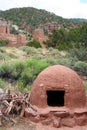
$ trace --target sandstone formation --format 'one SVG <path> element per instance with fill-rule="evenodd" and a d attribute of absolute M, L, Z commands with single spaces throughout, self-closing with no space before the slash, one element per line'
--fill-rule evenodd
<path fill-rule="evenodd" d="M 13 35 L 15 34 L 10 34 L 10 29 L 8 25 L 5 20 L 0 18 L 0 40 L 6 40 L 8 42 L 7 46 L 11 46 L 16 47 L 22 46 L 27 44 L 27 40 L 25 35 L 23 34 Z"/>
<path fill-rule="evenodd" d="M 45 32 L 41 29 L 35 29 L 37 30 L 33 30 L 32 34 L 33 38 L 34 39 L 40 42 L 42 48 L 45 48 L 45 44 L 44 46 L 43 41 L 45 41 L 49 38 L 43 33 Z"/>
<path fill-rule="evenodd" d="M 40 24 L 39 27 L 40 28 L 46 31 L 47 31 L 48 35 L 49 34 L 51 33 L 53 29 L 60 29 L 61 27 L 61 25 L 60 24 L 56 22 L 54 22 L 50 23 Z"/>

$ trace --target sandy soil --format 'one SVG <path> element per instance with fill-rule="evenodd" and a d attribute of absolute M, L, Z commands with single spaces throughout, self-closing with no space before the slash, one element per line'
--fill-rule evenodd
<path fill-rule="evenodd" d="M 69 128 L 65 127 L 57 128 L 46 126 L 44 126 L 39 124 L 36 126 L 36 130 L 87 130 L 87 126 L 81 126 L 83 127 L 78 126 L 72 127 L 74 128 Z"/>

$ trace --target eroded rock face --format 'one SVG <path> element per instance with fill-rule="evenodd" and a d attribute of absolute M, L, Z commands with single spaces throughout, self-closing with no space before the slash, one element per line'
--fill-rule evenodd
<path fill-rule="evenodd" d="M 70 108 L 81 108 L 85 107 L 86 101 L 85 91 L 84 88 L 83 83 L 79 76 L 74 71 L 67 67 L 60 65 L 55 65 L 50 67 L 49 67 L 40 73 L 36 79 L 33 84 L 33 87 L 31 92 L 30 99 L 31 104 L 36 105 L 36 106 L 41 108 L 45 108 L 49 106 L 48 99 L 49 101 L 48 97 L 49 98 L 47 94 L 47 91 L 53 91 L 54 94 L 56 92 L 54 91 L 59 91 L 63 92 L 61 94 L 63 93 L 63 96 L 60 95 L 60 98 L 65 98 L 63 99 L 63 103 L 62 107 L 63 106 Z M 51 95 L 53 96 L 54 100 L 52 99 L 54 101 L 56 100 L 54 95 L 56 94 Z M 57 103 L 56 106 L 58 106 L 59 107 Z M 59 105 L 61 106 L 61 104 Z"/>
<path fill-rule="evenodd" d="M 8 41 L 8 46 L 10 46 L 17 47 L 22 46 L 27 44 L 27 40 L 25 35 L 23 34 L 13 35 L 15 34 L 10 34 L 10 28 L 6 25 L 0 25 L 0 38 L 1 40 L 5 40 Z"/>

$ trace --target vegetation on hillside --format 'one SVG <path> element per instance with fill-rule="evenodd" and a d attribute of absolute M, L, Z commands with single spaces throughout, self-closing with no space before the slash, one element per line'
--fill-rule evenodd
<path fill-rule="evenodd" d="M 53 30 L 51 34 L 49 34 L 49 37 L 47 41 L 43 43 L 45 43 L 48 47 L 53 47 L 57 49 L 64 50 L 68 50 L 72 48 L 86 48 L 87 50 L 87 23 L 85 23 L 81 26 L 76 28 L 71 28 L 68 32 L 66 29 L 62 28 L 58 30 Z"/>
<path fill-rule="evenodd" d="M 39 24 L 49 23 L 56 22 L 57 22 L 65 28 L 70 28 L 82 23 L 84 21 L 86 20 L 84 20 L 82 21 L 78 19 L 79 20 L 75 19 L 77 20 L 73 19 L 75 20 L 71 19 L 65 19 L 52 13 L 45 10 L 33 8 L 34 7 L 26 7 L 22 8 L 15 8 L 8 10 L 4 11 L 0 11 L 0 17 L 2 17 L 6 19 L 8 22 L 9 20 L 13 22 L 13 24 L 19 25 L 18 26 L 22 29 L 26 29 L 24 28 L 32 27 L 33 29 L 37 28 Z"/>

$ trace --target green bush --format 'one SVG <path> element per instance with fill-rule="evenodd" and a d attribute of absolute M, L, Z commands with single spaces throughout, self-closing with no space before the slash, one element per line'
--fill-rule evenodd
<path fill-rule="evenodd" d="M 6 64 L 8 63 L 2 63 L 4 64 L 0 65 L 0 77 L 5 78 L 7 78 L 10 79 L 8 78 L 16 80 L 19 79 L 21 74 L 24 69 L 24 66 L 22 62 L 16 62 L 18 61 L 11 63 Z"/>
<path fill-rule="evenodd" d="M 27 46 L 23 46 L 19 48 L 21 50 L 27 53 L 27 54 L 31 54 L 34 55 L 38 52 L 36 48 Z"/>
<path fill-rule="evenodd" d="M 3 52 L 0 52 L 0 60 L 4 60 L 3 61 L 11 59 L 9 58 L 11 57 L 7 54 Z"/>
<path fill-rule="evenodd" d="M 32 84 L 32 83 L 38 74 L 44 69 L 49 66 L 49 65 L 46 60 L 42 59 L 44 60 L 29 59 L 29 60 L 22 61 L 18 61 L 11 63 L 10 61 L 8 64 L 4 63 L 1 65 L 0 66 L 0 78 L 6 79 L 10 81 L 17 81 L 18 85 L 24 88 L 25 88 L 31 84 Z"/>
<path fill-rule="evenodd" d="M 11 68 L 10 64 L 7 64 L 5 63 L 1 65 L 0 68 L 0 77 L 5 78 L 9 78 L 11 73 Z"/>
<path fill-rule="evenodd" d="M 5 89 L 6 87 L 5 83 L 1 78 L 0 80 L 0 88 Z"/>
<path fill-rule="evenodd" d="M 6 53 L 6 48 L 4 47 L 0 47 L 0 52 L 2 53 Z"/>
<path fill-rule="evenodd" d="M 33 41 L 29 41 L 27 45 L 28 46 L 32 47 L 39 48 L 41 47 L 40 42 L 36 40 L 31 40 Z"/>
<path fill-rule="evenodd" d="M 80 49 L 73 48 L 75 49 L 70 50 L 68 54 L 70 56 L 77 59 L 78 60 L 82 61 L 86 61 L 87 59 L 87 48 L 78 48 Z"/>
<path fill-rule="evenodd" d="M 59 50 L 57 49 L 55 49 L 51 47 L 50 46 L 49 51 L 50 53 L 55 56 L 55 55 L 60 56 L 61 55 Z"/>
<path fill-rule="evenodd" d="M 66 66 L 72 68 L 73 65 L 72 64 L 73 60 L 72 62 L 72 59 L 66 58 L 60 58 L 57 60 L 58 64 Z"/>
<path fill-rule="evenodd" d="M 46 59 L 37 60 L 35 59 L 29 59 L 31 60 L 27 60 L 26 63 L 27 67 L 30 67 L 32 70 L 35 77 L 44 69 L 49 66 L 49 63 L 47 63 Z"/>
<path fill-rule="evenodd" d="M 8 43 L 8 41 L 4 40 L 0 40 L 0 46 L 6 46 Z"/>
<path fill-rule="evenodd" d="M 19 61 L 16 62 L 12 64 L 10 70 L 11 68 L 10 78 L 17 80 L 20 78 L 21 74 L 24 70 L 25 66 L 24 67 L 24 62 L 17 62 Z"/>
<path fill-rule="evenodd" d="M 79 73 L 81 75 L 87 76 L 87 63 L 85 62 L 79 61 L 78 60 L 75 64 L 73 69 Z"/>
<path fill-rule="evenodd" d="M 34 76 L 31 69 L 30 68 L 26 68 L 21 74 L 20 79 L 19 77 L 18 84 L 19 88 L 23 87 L 21 88 L 27 88 L 27 86 L 28 86 L 33 82 L 33 78 Z"/>
<path fill-rule="evenodd" d="M 58 60 L 52 57 L 47 57 L 49 58 L 46 58 L 48 64 L 53 65 L 58 64 Z"/>
<path fill-rule="evenodd" d="M 56 47 L 56 49 L 62 50 L 66 50 L 67 52 L 71 47 L 72 49 L 72 44 L 68 42 L 67 43 L 65 42 L 61 43 L 59 43 Z"/>

